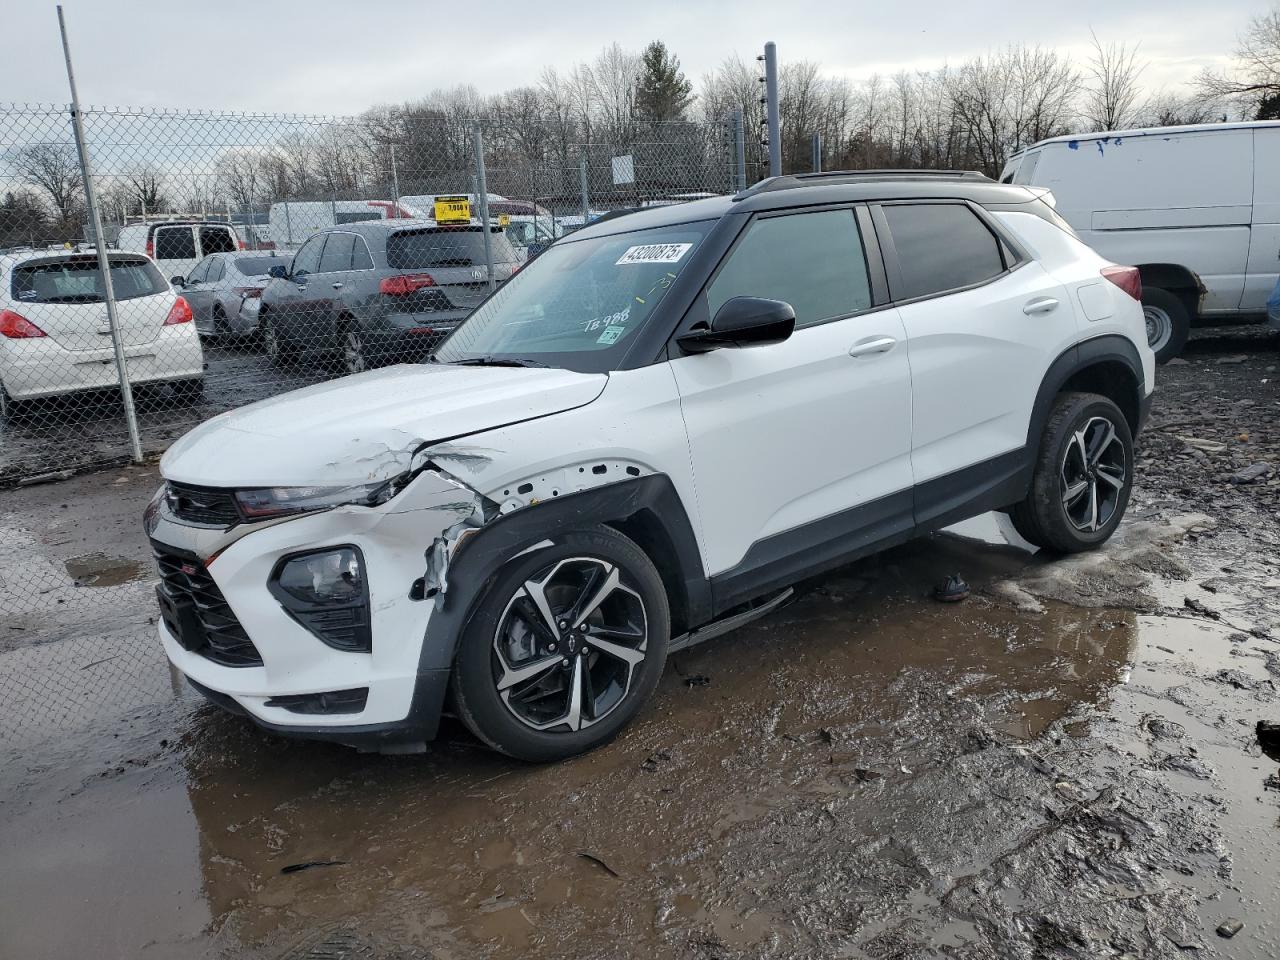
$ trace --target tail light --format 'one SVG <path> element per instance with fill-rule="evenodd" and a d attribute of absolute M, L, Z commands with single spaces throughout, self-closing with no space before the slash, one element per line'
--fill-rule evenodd
<path fill-rule="evenodd" d="M 262 289 L 258 287 L 239 287 L 234 289 L 234 292 L 244 298 L 260 298 L 262 294 Z"/>
<path fill-rule="evenodd" d="M 155 255 L 155 248 L 154 239 L 149 237 L 146 242 L 145 249 L 145 253 L 149 258 L 154 259 Z"/>
<path fill-rule="evenodd" d="M 432 275 L 424 274 L 416 275 L 402 275 L 383 278 L 380 283 L 379 290 L 381 294 L 396 296 L 407 296 L 423 288 L 437 286 Z"/>
<path fill-rule="evenodd" d="M 1139 268 L 1129 266 L 1109 266 L 1101 269 L 1101 275 L 1114 284 L 1135 300 L 1141 301 L 1142 293 L 1142 285 Z"/>
<path fill-rule="evenodd" d="M 247 249 L 246 245 L 243 239 L 237 238 L 237 243 L 239 251 L 243 251 Z"/>
<path fill-rule="evenodd" d="M 163 325 L 168 326 L 191 322 L 193 319 L 193 314 L 190 306 L 184 297 L 179 296 L 171 308 L 168 315 L 165 320 Z"/>
<path fill-rule="evenodd" d="M 46 337 L 46 333 L 33 323 L 17 313 L 7 309 L 0 311 L 0 334 L 9 339 L 29 339 Z"/>

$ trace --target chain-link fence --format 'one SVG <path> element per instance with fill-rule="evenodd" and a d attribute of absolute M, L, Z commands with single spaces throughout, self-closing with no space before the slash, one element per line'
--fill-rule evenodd
<path fill-rule="evenodd" d="M 488 295 L 556 240 L 610 211 L 672 203 L 735 190 L 745 183 L 741 123 L 552 121 L 511 117 L 475 120 L 395 108 L 350 118 L 131 109 L 83 109 L 80 116 L 93 190 L 87 191 L 70 107 L 0 105 L 0 529 L 7 541 L 0 553 L 0 654 L 13 666 L 46 658 L 37 672 L 53 677 L 36 686 L 16 668 L 0 670 L 1 727 L 12 728 L 32 698 L 91 717 L 98 691 L 122 686 L 87 682 L 103 670 L 162 689 L 169 683 L 152 637 L 97 654 L 110 624 L 150 617 L 149 567 L 120 585 L 82 576 L 61 563 L 32 563 L 19 543 L 32 535 L 23 517 L 6 515 L 5 488 L 158 452 L 184 432 L 216 413 L 312 383 L 395 362 L 419 362 Z M 79 646 L 56 655 L 39 643 L 72 637 Z M 87 202 L 94 198 L 103 230 L 96 236 Z"/>

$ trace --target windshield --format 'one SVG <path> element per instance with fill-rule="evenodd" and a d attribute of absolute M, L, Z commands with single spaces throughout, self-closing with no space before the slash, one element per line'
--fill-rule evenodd
<path fill-rule="evenodd" d="M 574 369 L 609 370 L 621 357 L 687 263 L 714 220 L 561 243 L 550 247 L 475 311 L 436 352 L 439 362 L 454 362 L 481 357 L 526 358 Z"/>
<path fill-rule="evenodd" d="M 481 227 L 442 227 L 395 232 L 387 240 L 386 253 L 388 265 L 394 269 L 417 269 L 431 267 L 466 267 L 486 264 L 484 235 Z M 490 245 L 495 262 L 511 262 L 518 258 L 501 228 L 492 227 Z"/>
<path fill-rule="evenodd" d="M 83 303 L 98 302 L 104 299 L 96 254 L 63 260 L 26 263 L 14 268 L 12 280 L 12 296 L 17 300 L 30 303 Z M 155 295 L 169 288 L 152 262 L 142 259 L 111 255 L 109 259 L 113 291 L 118 301 Z"/>

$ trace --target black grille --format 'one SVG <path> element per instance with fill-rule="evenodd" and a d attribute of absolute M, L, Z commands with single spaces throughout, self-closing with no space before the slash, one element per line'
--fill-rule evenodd
<path fill-rule="evenodd" d="M 166 626 L 183 647 L 222 665 L 237 667 L 262 665 L 263 661 L 218 587 L 202 563 L 194 557 L 181 554 L 152 542 L 162 584 L 157 588 L 161 611 Z"/>
<path fill-rule="evenodd" d="M 194 523 L 230 527 L 242 522 L 233 491 L 172 482 L 167 482 L 167 497 L 169 508 L 177 518 Z"/>

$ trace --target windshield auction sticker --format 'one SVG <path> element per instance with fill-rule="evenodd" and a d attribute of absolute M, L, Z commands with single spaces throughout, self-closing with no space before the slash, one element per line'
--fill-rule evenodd
<path fill-rule="evenodd" d="M 693 243 L 668 243 L 631 246 L 617 261 L 615 265 L 623 265 L 653 263 L 677 263 L 692 247 Z"/>

